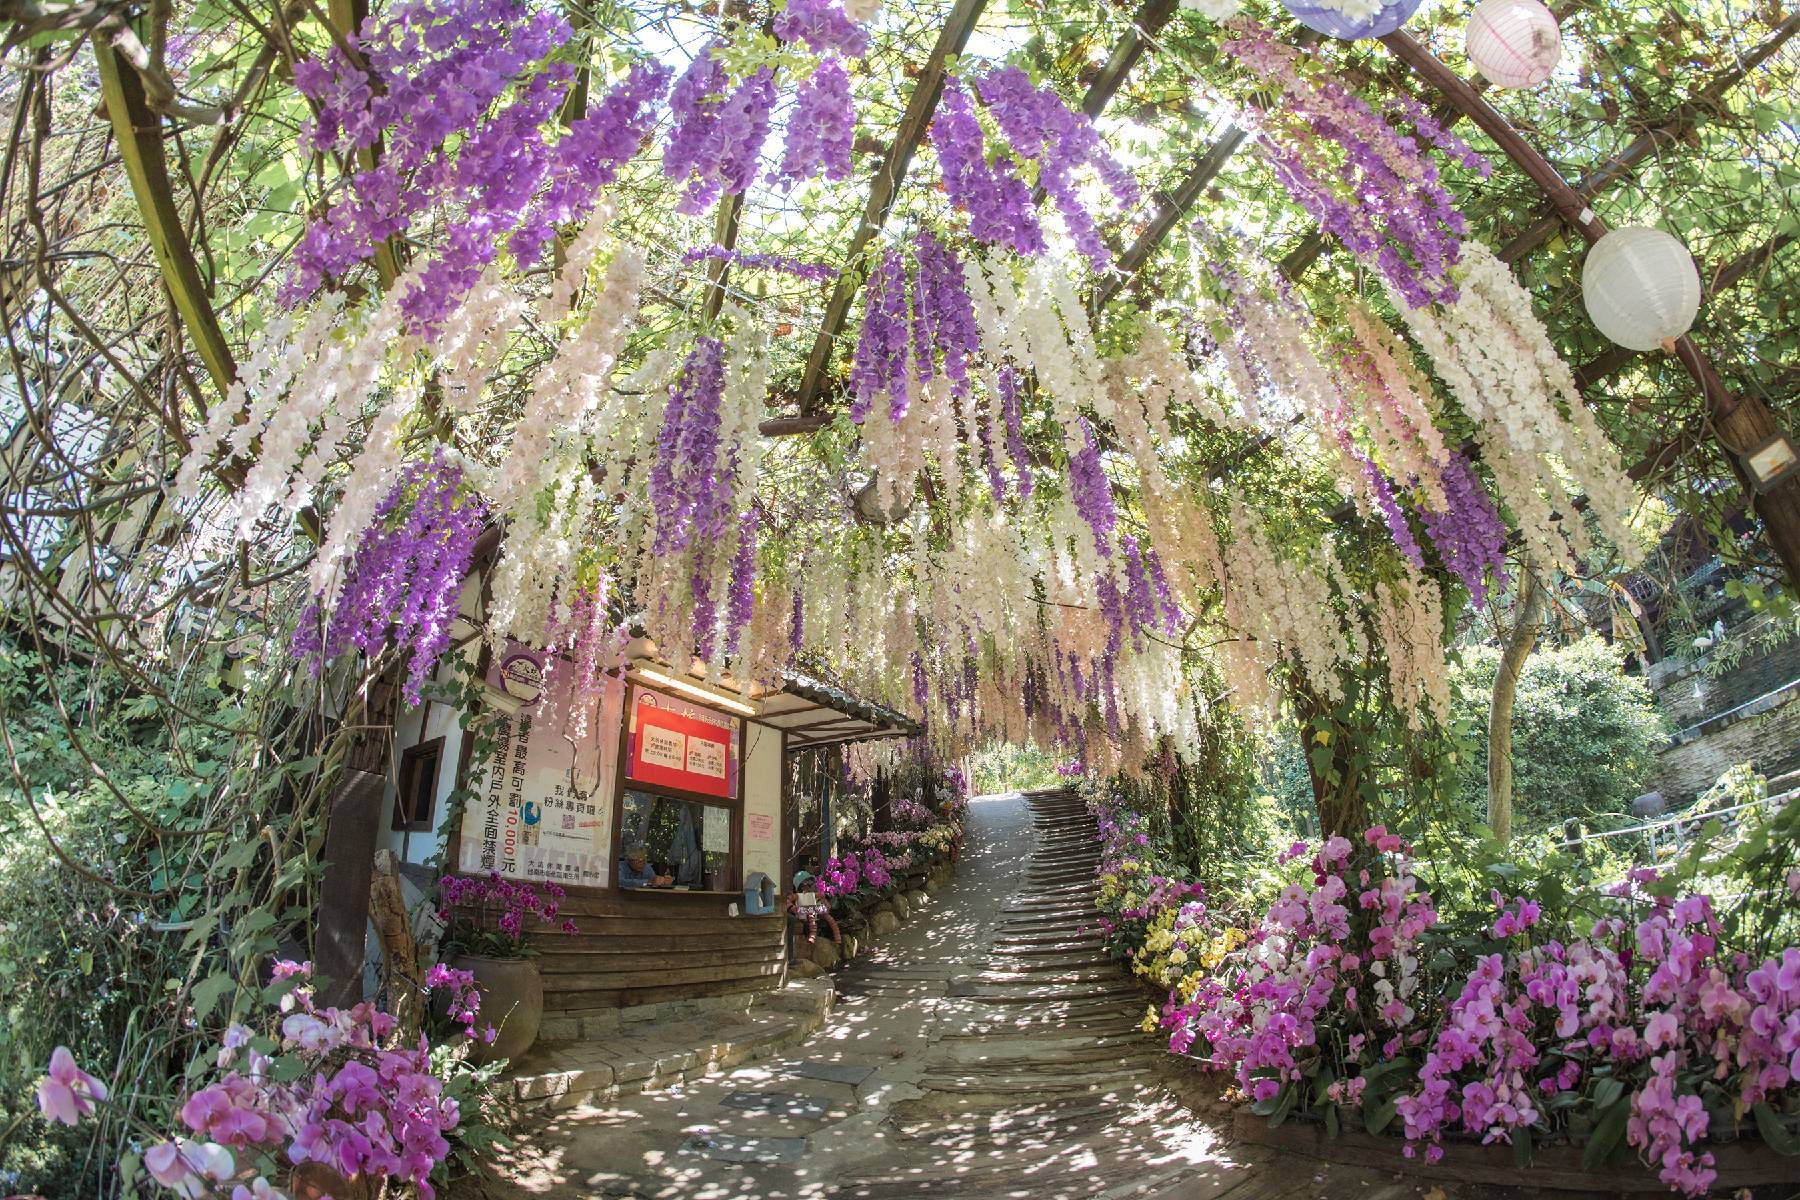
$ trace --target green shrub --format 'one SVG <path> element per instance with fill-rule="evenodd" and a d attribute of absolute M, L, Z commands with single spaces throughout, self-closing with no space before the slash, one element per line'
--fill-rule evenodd
<path fill-rule="evenodd" d="M 1667 726 L 1642 678 L 1624 673 L 1621 652 L 1593 635 L 1564 647 L 1542 647 L 1529 658 L 1518 687 L 1513 725 L 1514 829 L 1517 834 L 1534 833 L 1571 817 L 1614 828 L 1629 816 L 1629 801 L 1647 789 L 1659 746 L 1667 735 Z M 1485 822 L 1487 807 L 1487 747 L 1485 733 L 1490 696 L 1499 658 L 1499 649 L 1485 646 L 1466 650 L 1453 672 L 1453 717 L 1473 732 L 1461 760 L 1458 802 L 1468 819 Z"/>

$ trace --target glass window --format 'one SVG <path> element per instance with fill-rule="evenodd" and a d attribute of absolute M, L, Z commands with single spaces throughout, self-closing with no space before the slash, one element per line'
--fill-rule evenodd
<path fill-rule="evenodd" d="M 630 788 L 623 793 L 619 858 L 617 863 L 619 886 L 626 888 L 654 887 L 679 890 L 731 892 L 739 888 L 733 852 L 733 829 L 737 808 L 676 798 Z"/>

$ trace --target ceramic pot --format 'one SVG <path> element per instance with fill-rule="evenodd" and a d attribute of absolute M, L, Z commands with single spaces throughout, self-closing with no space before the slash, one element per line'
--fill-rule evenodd
<path fill-rule="evenodd" d="M 544 1007 L 542 980 L 536 961 L 528 958 L 500 958 L 462 953 L 451 960 L 450 967 L 472 972 L 482 1001 L 475 1026 L 478 1034 L 491 1024 L 500 1032 L 493 1043 L 485 1043 L 479 1035 L 474 1039 L 470 1058 L 480 1065 L 500 1059 L 518 1060 L 537 1039 Z"/>

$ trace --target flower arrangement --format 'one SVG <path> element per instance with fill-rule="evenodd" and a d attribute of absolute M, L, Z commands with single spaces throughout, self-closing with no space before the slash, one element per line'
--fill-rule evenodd
<path fill-rule="evenodd" d="M 1230 1075 L 1257 1111 L 1274 1119 L 1305 1111 L 1335 1131 L 1349 1118 L 1376 1134 L 1395 1127 L 1407 1156 L 1443 1157 L 1446 1136 L 1513 1144 L 1527 1155 L 1535 1139 L 1584 1135 L 1584 1161 L 1596 1167 L 1628 1145 L 1675 1191 L 1702 1195 L 1718 1175 L 1707 1135 L 1746 1118 L 1776 1148 L 1800 1148 L 1782 1114 L 1800 1100 L 1800 948 L 1787 947 L 1758 957 L 1727 949 L 1709 896 L 1677 893 L 1646 868 L 1603 897 L 1612 911 L 1583 932 L 1565 921 L 1553 929 L 1538 901 L 1493 891 L 1486 923 L 1472 931 L 1440 910 L 1413 870 L 1408 843 L 1379 825 L 1361 836 L 1293 846 L 1282 858 L 1306 870 L 1255 911 L 1232 914 L 1209 909 L 1198 890 L 1169 875 L 1140 815 L 1102 796 L 1093 801 L 1103 846 L 1098 900 L 1111 947 L 1168 997 L 1146 1014 L 1145 1029 L 1165 1032 L 1173 1053 L 1198 1054 Z"/>
<path fill-rule="evenodd" d="M 500 958 L 522 958 L 535 953 L 526 941 L 526 920 L 555 924 L 566 892 L 558 884 L 544 883 L 542 890 L 530 882 L 504 879 L 495 871 L 486 877 L 447 876 L 439 882 L 440 917 L 449 926 L 443 942 L 446 954 L 461 953 Z M 564 934 L 573 935 L 579 931 L 575 920 L 565 917 L 555 926 Z"/>

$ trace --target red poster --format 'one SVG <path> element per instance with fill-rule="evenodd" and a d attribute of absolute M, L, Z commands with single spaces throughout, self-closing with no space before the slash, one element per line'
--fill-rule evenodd
<path fill-rule="evenodd" d="M 632 715 L 628 774 L 632 780 L 716 797 L 733 798 L 737 795 L 736 719 L 725 717 L 703 717 L 695 707 L 655 693 L 638 692 Z"/>

